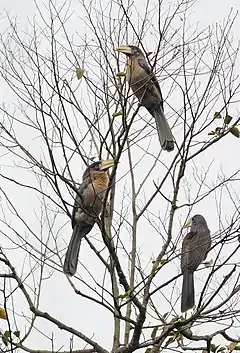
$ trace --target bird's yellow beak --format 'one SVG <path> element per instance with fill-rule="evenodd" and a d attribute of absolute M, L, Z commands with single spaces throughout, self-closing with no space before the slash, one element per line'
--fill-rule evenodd
<path fill-rule="evenodd" d="M 126 54 L 132 54 L 132 50 L 131 47 L 130 47 L 127 45 L 123 45 L 119 46 L 117 49 L 116 47 L 116 51 Z"/>
<path fill-rule="evenodd" d="M 187 228 L 192 226 L 192 219 L 189 219 L 185 224 L 183 228 Z"/>
<path fill-rule="evenodd" d="M 114 166 L 114 160 L 110 159 L 106 160 L 102 160 L 101 162 L 101 165 L 100 170 L 106 170 Z"/>

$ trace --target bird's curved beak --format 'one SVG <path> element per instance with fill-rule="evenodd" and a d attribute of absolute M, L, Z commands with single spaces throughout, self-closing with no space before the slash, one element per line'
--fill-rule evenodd
<path fill-rule="evenodd" d="M 119 46 L 117 49 L 116 47 L 116 51 L 126 54 L 132 54 L 132 50 L 130 46 L 126 45 L 123 45 Z"/>
<path fill-rule="evenodd" d="M 101 166 L 100 169 L 102 170 L 106 170 L 114 166 L 114 160 L 110 159 L 106 160 L 102 160 L 101 162 Z"/>
<path fill-rule="evenodd" d="M 187 228 L 192 226 L 192 219 L 189 219 L 185 224 L 183 228 Z"/>

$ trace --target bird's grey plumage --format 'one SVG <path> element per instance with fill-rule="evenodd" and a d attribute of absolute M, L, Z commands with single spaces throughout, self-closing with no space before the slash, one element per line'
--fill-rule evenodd
<path fill-rule="evenodd" d="M 163 99 L 160 87 L 155 75 L 154 75 L 147 62 L 144 55 L 141 50 L 137 47 L 133 46 L 126 46 L 132 50 L 132 55 L 128 54 L 123 50 L 120 49 L 125 47 L 123 46 L 118 48 L 119 51 L 124 53 L 128 56 L 127 75 L 127 80 L 133 92 L 140 102 L 150 113 L 154 117 L 156 122 L 156 126 L 161 146 L 164 150 L 171 151 L 174 149 L 174 139 L 170 128 L 164 113 L 163 104 Z"/>
<path fill-rule="evenodd" d="M 81 242 L 83 237 L 88 234 L 91 230 L 93 226 L 94 225 L 89 225 L 87 223 L 85 227 L 77 225 L 73 228 L 73 232 L 70 241 L 65 258 L 63 269 L 65 274 L 72 276 L 76 273 L 78 261 Z"/>
<path fill-rule="evenodd" d="M 72 277 L 76 273 L 81 242 L 83 238 L 90 232 L 102 210 L 102 205 L 105 195 L 109 179 L 107 173 L 94 170 L 92 166 L 97 166 L 96 161 L 83 173 L 83 181 L 79 188 L 74 204 L 72 215 L 72 225 L 73 231 L 66 254 L 63 269 L 64 273 Z"/>
<path fill-rule="evenodd" d="M 159 104 L 159 106 L 155 108 L 153 114 L 155 118 L 158 135 L 160 143 L 163 149 L 164 150 L 171 151 L 174 149 L 174 145 L 173 136 L 171 130 L 167 121 L 162 107 Z"/>
<path fill-rule="evenodd" d="M 182 290 L 181 305 L 181 311 L 184 312 L 192 308 L 195 304 L 194 281 L 194 271 L 196 271 L 198 267 L 206 258 L 209 250 L 211 246 L 211 239 L 210 232 L 207 225 L 205 218 L 201 215 L 196 215 L 191 218 L 192 223 L 190 231 L 183 239 L 181 255 L 181 268 L 183 276 Z"/>

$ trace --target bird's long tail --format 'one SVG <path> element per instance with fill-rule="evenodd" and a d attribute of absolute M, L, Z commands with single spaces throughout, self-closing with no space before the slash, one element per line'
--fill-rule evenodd
<path fill-rule="evenodd" d="M 194 276 L 193 272 L 185 271 L 183 274 L 182 292 L 181 303 L 181 312 L 185 312 L 193 307 L 195 305 L 194 282 Z"/>
<path fill-rule="evenodd" d="M 161 105 L 157 105 L 159 106 L 155 106 L 153 111 L 152 114 L 154 117 L 156 122 L 156 126 L 160 142 L 162 149 L 167 151 L 169 152 L 173 150 L 174 148 L 174 139 L 170 128 L 164 113 L 163 108 Z"/>
<path fill-rule="evenodd" d="M 93 225 L 89 224 L 84 226 L 75 225 L 66 254 L 64 263 L 63 268 L 64 273 L 70 276 L 72 276 L 76 273 L 77 267 L 80 248 L 82 238 L 87 234 L 88 234 L 93 226 Z"/>

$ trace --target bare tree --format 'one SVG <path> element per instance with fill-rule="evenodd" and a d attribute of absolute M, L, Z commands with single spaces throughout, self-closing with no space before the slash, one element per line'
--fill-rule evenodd
<path fill-rule="evenodd" d="M 239 64 L 239 44 L 233 34 L 236 17 L 231 11 L 223 23 L 201 28 L 189 21 L 196 1 L 151 2 L 147 0 L 137 9 L 134 2 L 96 2 L 80 0 L 72 4 L 67 1 L 60 5 L 51 0 L 42 4 L 36 2 L 36 16 L 28 22 L 27 30 L 18 25 L 18 19 L 7 13 L 8 28 L 1 35 L 0 71 L 4 97 L 1 107 L 0 133 L 1 163 L 1 254 L 2 304 L 7 314 L 7 328 L 2 330 L 2 350 L 9 351 L 20 349 L 30 353 L 45 352 L 113 352 L 130 353 L 139 349 L 153 353 L 167 349 L 180 351 L 191 350 L 217 351 L 238 349 L 240 308 L 239 303 L 239 263 L 238 259 L 240 218 L 239 207 L 239 189 L 240 169 L 238 153 L 240 84 L 237 68 Z M 83 171 L 93 159 L 113 158 L 115 162 L 104 203 L 104 209 L 98 223 L 82 244 L 77 275 L 68 279 L 61 270 L 71 232 L 70 221 L 73 203 Z M 116 47 L 126 43 L 137 45 L 143 50 L 163 90 L 165 112 L 175 137 L 175 151 L 170 153 L 161 152 L 153 119 L 145 109 L 138 104 L 125 80 L 125 58 L 115 51 Z M 206 266 L 201 266 L 195 274 L 196 304 L 194 310 L 184 315 L 180 313 L 181 276 L 179 259 L 182 240 L 182 227 L 188 217 L 197 213 L 203 213 L 211 230 L 212 246 Z"/>

